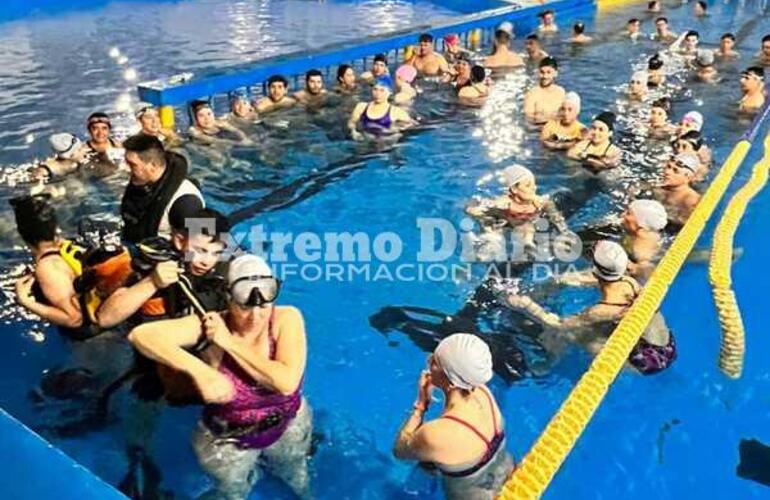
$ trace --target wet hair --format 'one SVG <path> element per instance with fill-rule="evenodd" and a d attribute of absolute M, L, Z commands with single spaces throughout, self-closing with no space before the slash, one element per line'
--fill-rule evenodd
<path fill-rule="evenodd" d="M 207 108 L 212 108 L 209 102 L 205 100 L 197 100 L 190 103 L 190 107 L 194 117 L 197 117 L 198 112 L 202 109 Z"/>
<path fill-rule="evenodd" d="M 421 43 L 425 42 L 427 43 L 431 43 L 435 40 L 434 39 L 432 35 L 428 33 L 424 33 L 419 36 L 418 41 Z"/>
<path fill-rule="evenodd" d="M 692 144 L 696 151 L 700 150 L 703 145 L 703 141 L 701 133 L 695 130 L 691 130 L 676 139 L 674 142 L 679 141 L 686 141 Z"/>
<path fill-rule="evenodd" d="M 735 42 L 736 38 L 734 34 L 732 33 L 724 33 L 720 38 L 720 40 L 727 39 L 729 39 Z"/>
<path fill-rule="evenodd" d="M 526 36 L 525 40 L 530 40 L 539 41 L 539 36 L 538 38 L 537 34 L 531 34 L 527 36 Z"/>
<path fill-rule="evenodd" d="M 317 69 L 312 69 L 307 71 L 305 77 L 305 81 L 307 82 L 309 81 L 311 77 L 319 76 L 323 78 L 323 75 L 321 71 Z"/>
<path fill-rule="evenodd" d="M 759 66 L 751 66 L 742 72 L 742 74 L 752 74 L 756 76 L 761 79 L 763 79 L 765 75 L 765 72 L 763 67 Z"/>
<path fill-rule="evenodd" d="M 761 41 L 763 43 L 770 42 L 770 34 L 768 34 L 764 36 Z"/>
<path fill-rule="evenodd" d="M 280 75 L 273 75 L 268 78 L 267 83 L 268 87 L 272 85 L 274 83 L 281 83 L 285 86 L 283 87 L 288 87 L 288 81 L 284 76 Z"/>
<path fill-rule="evenodd" d="M 573 25 L 573 30 L 575 34 L 583 34 L 585 30 L 585 26 L 583 22 L 578 22 Z"/>
<path fill-rule="evenodd" d="M 165 151 L 163 145 L 157 137 L 149 135 L 143 133 L 139 133 L 130 137 L 123 142 L 123 147 L 127 153 L 130 152 L 136 153 L 143 162 L 153 163 L 164 166 L 166 165 Z"/>
<path fill-rule="evenodd" d="M 385 64 L 386 66 L 388 63 L 387 57 L 384 53 L 379 53 L 374 56 L 374 58 L 373 62 L 381 62 Z"/>
<path fill-rule="evenodd" d="M 697 5 L 701 7 L 703 11 L 706 11 L 708 8 L 707 2 L 700 0 L 697 2 Z"/>
<path fill-rule="evenodd" d="M 180 209 L 176 211 L 177 206 L 172 206 L 169 215 L 169 220 L 172 230 L 186 238 L 189 237 L 189 230 L 185 222 L 190 219 L 198 219 L 197 225 L 200 230 L 200 234 L 211 237 L 213 242 L 222 242 L 231 228 L 230 222 L 226 216 L 216 210 L 208 208 L 200 207 L 189 210 Z M 213 224 L 213 232 L 211 227 Z"/>
<path fill-rule="evenodd" d="M 554 70 L 558 70 L 558 63 L 556 59 L 552 57 L 549 56 L 542 59 L 537 67 L 542 68 L 548 66 L 553 68 Z"/>
<path fill-rule="evenodd" d="M 647 8 L 650 9 L 652 9 L 655 5 L 659 4 L 659 1 L 657 0 L 653 0 L 649 2 L 648 3 Z"/>
<path fill-rule="evenodd" d="M 345 64 L 343 64 L 338 67 L 337 74 L 337 81 L 341 81 L 348 69 L 353 69 L 351 65 Z"/>
<path fill-rule="evenodd" d="M 474 65 L 471 69 L 471 74 L 470 78 L 473 83 L 483 83 L 486 78 L 486 71 L 484 67 L 479 65 Z"/>
<path fill-rule="evenodd" d="M 23 196 L 10 199 L 9 202 L 13 209 L 19 234 L 26 244 L 30 246 L 36 246 L 42 242 L 54 241 L 56 235 L 56 231 L 58 226 L 55 212 L 53 208 L 49 203 L 50 195 L 37 195 L 33 196 Z"/>
<path fill-rule="evenodd" d="M 648 69 L 651 70 L 657 70 L 662 68 L 664 64 L 663 60 L 662 59 L 659 54 L 656 53 L 656 54 L 651 57 L 648 61 Z"/>
<path fill-rule="evenodd" d="M 635 24 L 640 23 L 640 20 L 637 18 L 631 18 L 628 22 L 627 24 Z"/>
<path fill-rule="evenodd" d="M 685 38 L 687 38 L 693 36 L 697 38 L 701 38 L 700 37 L 698 32 L 694 30 L 691 30 L 686 33 Z"/>
<path fill-rule="evenodd" d="M 511 35 L 507 32 L 502 30 L 496 30 L 494 35 L 495 39 L 498 43 L 502 43 L 506 44 L 510 43 L 511 39 Z"/>
<path fill-rule="evenodd" d="M 543 11 L 538 14 L 538 17 L 541 18 L 545 17 L 547 15 L 553 15 L 554 13 L 554 11 L 549 9 L 544 11 Z"/>
<path fill-rule="evenodd" d="M 651 103 L 651 107 L 655 107 L 663 109 L 666 113 L 670 115 L 673 111 L 672 107 L 672 103 L 670 99 L 666 97 L 661 98 L 657 99 Z"/>
<path fill-rule="evenodd" d="M 656 24 L 661 21 L 665 22 L 667 25 L 669 21 L 668 20 L 666 17 L 661 16 L 661 17 L 656 18 L 655 23 Z"/>

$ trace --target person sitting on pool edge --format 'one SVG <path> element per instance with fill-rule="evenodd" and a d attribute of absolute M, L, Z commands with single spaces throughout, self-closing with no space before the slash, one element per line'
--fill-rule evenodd
<path fill-rule="evenodd" d="M 267 80 L 268 95 L 260 99 L 255 103 L 255 108 L 258 113 L 263 114 L 293 106 L 296 104 L 296 100 L 288 95 L 288 80 L 281 75 L 273 75 Z"/>
<path fill-rule="evenodd" d="M 580 141 L 584 139 L 587 129 L 578 119 L 581 107 L 581 100 L 579 95 L 574 92 L 567 92 L 559 110 L 558 117 L 546 123 L 541 132 L 541 141 L 546 148 L 557 150 L 567 150 L 571 148 Z"/>
<path fill-rule="evenodd" d="M 228 121 L 217 119 L 212 108 L 208 101 L 200 100 L 191 102 L 191 109 L 194 121 L 188 132 L 190 136 L 195 143 L 207 146 L 231 146 L 237 144 L 247 145 L 253 143 L 243 131 L 230 124 Z"/>
<path fill-rule="evenodd" d="M 405 63 L 415 67 L 421 76 L 437 76 L 448 73 L 453 73 L 444 57 L 433 50 L 433 43 L 434 39 L 432 35 L 428 33 L 424 33 L 419 36 L 419 43 L 417 53 Z"/>
<path fill-rule="evenodd" d="M 318 106 L 322 104 L 326 96 L 327 91 L 324 87 L 323 73 L 316 69 L 307 70 L 305 77 L 305 88 L 295 93 L 293 97 L 300 103 L 309 106 Z"/>
<path fill-rule="evenodd" d="M 580 344 L 591 354 L 597 355 L 612 332 L 628 310 L 639 296 L 642 288 L 636 280 L 627 275 L 628 257 L 622 246 L 612 241 L 602 240 L 595 245 L 593 252 L 593 280 L 587 280 L 577 283 L 564 283 L 569 285 L 576 284 L 584 286 L 594 284 L 598 286 L 601 297 L 599 302 L 572 316 L 562 317 L 547 311 L 528 296 L 505 293 L 502 299 L 505 305 L 524 313 L 547 328 L 540 339 L 554 355 L 563 348 L 564 341 Z M 628 364 L 643 375 L 652 375 L 667 369 L 677 358 L 675 339 L 659 310 L 655 312 L 652 320 L 629 355 Z"/>
<path fill-rule="evenodd" d="M 534 124 L 541 125 L 556 117 L 566 94 L 564 88 L 555 83 L 558 75 L 558 64 L 555 58 L 547 57 L 540 61 L 539 65 L 539 76 L 538 85 L 527 92 L 524 101 L 524 113 L 528 120 Z"/>
<path fill-rule="evenodd" d="M 393 452 L 396 458 L 434 464 L 441 474 L 444 494 L 448 500 L 491 499 L 497 494 L 514 466 L 513 460 L 506 450 L 503 417 L 487 384 L 493 377 L 491 352 L 486 343 L 476 335 L 457 333 L 442 339 L 428 360 L 428 370 L 421 373 L 418 383 L 418 392 L 409 417 L 398 433 Z M 440 416 L 428 422 L 423 419 L 432 401 L 431 390 L 434 386 L 443 392 L 445 404 Z"/>
<path fill-rule="evenodd" d="M 720 44 L 719 48 L 715 50 L 715 56 L 720 58 L 729 59 L 740 58 L 740 53 L 734 50 L 736 40 L 734 34 L 730 33 L 726 33 L 721 36 L 720 40 Z"/>
<path fill-rule="evenodd" d="M 554 34 L 558 32 L 558 27 L 555 22 L 555 15 L 554 11 L 549 9 L 542 12 L 537 15 L 540 19 L 540 23 L 537 28 L 537 32 L 541 34 Z"/>
<path fill-rule="evenodd" d="M 357 91 L 357 78 L 354 69 L 349 65 L 343 64 L 338 67 L 337 76 L 337 86 L 336 91 L 341 94 L 346 95 L 354 95 Z"/>
<path fill-rule="evenodd" d="M 691 185 L 695 180 L 700 167 L 700 162 L 697 155 L 689 153 L 682 153 L 674 155 L 665 163 L 662 174 L 662 184 L 654 190 L 655 198 L 662 203 L 666 210 L 670 222 L 676 226 L 682 227 L 687 221 L 700 200 L 701 196 Z"/>
<path fill-rule="evenodd" d="M 253 131 L 255 125 L 259 124 L 261 121 L 258 114 L 254 109 L 250 101 L 246 92 L 242 91 L 236 91 L 231 94 L 230 103 L 230 111 L 220 119 L 238 129 L 244 131 Z"/>
<path fill-rule="evenodd" d="M 536 34 L 529 34 L 525 40 L 525 50 L 527 55 L 527 59 L 531 64 L 539 65 L 542 60 L 548 57 L 548 53 L 543 50 L 539 38 Z"/>
<path fill-rule="evenodd" d="M 172 320 L 148 323 L 131 330 L 129 341 L 145 356 L 191 377 L 205 403 L 202 417 L 193 437 L 193 447 L 203 469 L 215 479 L 215 490 L 208 493 L 217 498 L 245 499 L 259 479 L 263 467 L 279 478 L 301 498 L 311 498 L 308 468 L 312 428 L 311 410 L 302 393 L 307 353 L 305 329 L 301 312 L 293 306 L 276 306 L 280 284 L 265 261 L 257 256 L 246 254 L 232 260 L 227 277 L 228 299 L 226 312 L 208 313 L 202 319 L 194 315 Z M 192 355 L 185 348 L 196 344 L 203 335 L 211 344 L 201 358 Z"/>
<path fill-rule="evenodd" d="M 575 144 L 567 153 L 568 157 L 574 159 L 582 161 L 584 166 L 594 172 L 598 172 L 619 166 L 622 156 L 622 151 L 612 142 L 615 126 L 616 117 L 613 113 L 605 111 L 595 116 L 586 138 Z"/>
<path fill-rule="evenodd" d="M 625 35 L 632 40 L 636 41 L 639 37 L 643 35 L 641 31 L 641 21 L 637 18 L 632 18 L 627 22 L 627 26 Z"/>
<path fill-rule="evenodd" d="M 387 76 L 390 74 L 388 64 L 387 56 L 384 54 L 376 54 L 373 60 L 371 69 L 361 74 L 360 79 L 365 82 L 370 83 L 374 82 L 378 78 L 382 76 Z"/>
<path fill-rule="evenodd" d="M 650 108 L 650 114 L 648 124 L 649 133 L 651 137 L 659 139 L 667 139 L 672 135 L 677 134 L 677 127 L 669 121 L 669 117 L 672 111 L 671 106 L 671 101 L 668 97 L 663 97 L 652 102 Z"/>
<path fill-rule="evenodd" d="M 644 101 L 649 94 L 648 79 L 648 74 L 644 71 L 635 71 L 632 76 L 629 83 L 629 87 L 628 96 L 630 101 Z"/>
<path fill-rule="evenodd" d="M 471 203 L 466 207 L 465 212 L 471 216 L 482 220 L 482 224 L 489 225 L 499 229 L 502 223 L 512 229 L 517 237 L 517 241 L 522 243 L 522 251 L 529 252 L 536 252 L 535 237 L 536 230 L 535 223 L 540 218 L 546 219 L 560 234 L 568 233 L 569 229 L 563 216 L 554 202 L 549 196 L 541 196 L 537 194 L 537 186 L 534 174 L 529 169 L 515 164 L 504 169 L 502 175 L 504 183 L 507 187 L 507 193 L 492 199 L 484 199 Z"/>
<path fill-rule="evenodd" d="M 395 74 L 396 93 L 393 98 L 393 103 L 400 106 L 412 104 L 413 99 L 417 96 L 417 92 L 412 85 L 417 75 L 416 69 L 410 65 L 404 64 L 398 68 Z"/>
<path fill-rule="evenodd" d="M 759 66 L 752 66 L 743 71 L 740 78 L 740 85 L 743 95 L 739 102 L 739 112 L 746 114 L 755 114 L 763 107 L 766 99 L 766 94 L 764 81 L 765 73 L 764 69 Z"/>
<path fill-rule="evenodd" d="M 181 145 L 183 141 L 174 130 L 162 127 L 159 115 L 158 110 L 154 105 L 147 103 L 139 103 L 135 110 L 134 115 L 140 127 L 140 132 L 149 135 L 156 137 L 163 143 L 165 148 L 171 148 Z"/>
<path fill-rule="evenodd" d="M 497 26 L 494 36 L 492 53 L 484 58 L 484 66 L 491 69 L 520 67 L 524 65 L 524 59 L 518 54 L 510 49 L 510 44 L 513 37 L 513 27 L 512 23 L 506 21 Z"/>
<path fill-rule="evenodd" d="M 398 132 L 400 128 L 396 125 L 412 125 L 413 121 L 406 111 L 397 106 L 390 104 L 388 100 L 392 92 L 392 81 L 389 76 L 376 79 L 371 91 L 372 101 L 358 103 L 351 114 L 348 125 L 353 140 L 363 140 L 366 134 L 370 136 L 379 137 Z M 357 130 L 360 124 L 361 131 Z"/>
<path fill-rule="evenodd" d="M 655 21 L 656 33 L 654 39 L 660 42 L 669 43 L 676 41 L 678 39 L 678 35 L 670 30 L 669 25 L 668 19 L 665 17 L 658 17 Z"/>
<path fill-rule="evenodd" d="M 585 24 L 582 22 L 578 22 L 573 25 L 572 37 L 568 40 L 572 43 L 577 44 L 585 44 L 590 43 L 593 39 L 589 36 L 585 34 Z"/>

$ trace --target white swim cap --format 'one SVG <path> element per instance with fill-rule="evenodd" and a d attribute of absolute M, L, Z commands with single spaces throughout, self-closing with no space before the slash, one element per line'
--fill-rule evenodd
<path fill-rule="evenodd" d="M 667 214 L 663 205 L 659 202 L 655 200 L 646 199 L 634 200 L 630 205 L 628 209 L 630 213 L 634 215 L 640 227 L 647 230 L 660 231 L 667 225 Z"/>
<path fill-rule="evenodd" d="M 686 168 L 691 171 L 693 175 L 696 173 L 700 166 L 700 161 L 697 155 L 693 153 L 680 153 L 674 156 L 674 160 L 678 166 Z"/>
<path fill-rule="evenodd" d="M 564 102 L 568 102 L 573 103 L 576 107 L 579 114 L 581 107 L 581 99 L 578 93 L 574 92 L 575 91 L 571 91 L 566 93 L 564 100 Z"/>
<path fill-rule="evenodd" d="M 471 334 L 463 333 L 456 333 L 443 339 L 434 351 L 434 357 L 453 386 L 468 390 L 486 384 L 493 376 L 492 356 L 488 345 L 479 337 Z"/>
<path fill-rule="evenodd" d="M 696 131 L 701 131 L 704 123 L 704 119 L 702 114 L 697 111 L 690 111 L 684 115 L 682 119 L 682 123 L 690 123 L 694 125 Z"/>
<path fill-rule="evenodd" d="M 79 139 L 75 135 L 68 133 L 57 133 L 50 136 L 49 141 L 52 148 L 56 155 L 64 159 L 70 159 L 78 149 L 81 143 Z"/>
<path fill-rule="evenodd" d="M 631 80 L 634 81 L 640 81 L 643 85 L 647 85 L 649 76 L 647 72 L 648 71 L 637 71 L 632 74 Z"/>
<path fill-rule="evenodd" d="M 515 165 L 505 168 L 502 173 L 503 179 L 507 186 L 511 187 L 528 178 L 535 179 L 534 174 L 528 169 L 522 166 Z"/>
<path fill-rule="evenodd" d="M 622 246 L 615 242 L 607 240 L 603 240 L 598 242 L 594 248 L 593 255 L 593 273 L 598 277 L 606 281 L 617 281 L 622 278 L 627 269 L 628 261 L 628 256 Z"/>

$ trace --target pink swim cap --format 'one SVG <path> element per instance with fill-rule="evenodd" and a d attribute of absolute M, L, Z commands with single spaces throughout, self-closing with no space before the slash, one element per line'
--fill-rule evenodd
<path fill-rule="evenodd" d="M 410 83 L 417 77 L 417 72 L 416 68 L 410 65 L 405 64 L 399 67 L 396 72 L 396 77 L 402 79 L 408 83 Z"/>
<path fill-rule="evenodd" d="M 450 45 L 454 45 L 460 42 L 460 37 L 456 34 L 452 33 L 445 36 L 444 37 L 444 41 L 445 43 Z"/>

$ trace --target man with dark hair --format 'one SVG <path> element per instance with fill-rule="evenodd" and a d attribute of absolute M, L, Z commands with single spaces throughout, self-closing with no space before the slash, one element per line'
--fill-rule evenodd
<path fill-rule="evenodd" d="M 112 126 L 110 118 L 106 113 L 100 112 L 93 112 L 87 119 L 87 130 L 89 135 L 89 139 L 82 146 L 80 150 L 73 156 L 77 161 L 83 163 L 92 163 L 105 164 L 116 171 L 122 160 L 123 152 L 122 145 L 112 135 Z"/>
<path fill-rule="evenodd" d="M 444 57 L 434 51 L 433 42 L 434 40 L 432 35 L 428 33 L 424 33 L 419 36 L 419 43 L 417 53 L 405 63 L 415 67 L 420 75 L 425 76 L 437 76 L 442 74 L 453 73 L 448 63 Z"/>
<path fill-rule="evenodd" d="M 558 75 L 558 64 L 555 58 L 547 57 L 540 61 L 539 66 L 539 78 L 538 85 L 527 92 L 524 102 L 524 112 L 526 117 L 534 124 L 543 124 L 557 117 L 559 110 L 566 94 L 565 89 L 555 83 Z"/>
<path fill-rule="evenodd" d="M 362 73 L 360 79 L 368 83 L 372 83 L 381 77 L 389 75 L 388 60 L 386 54 L 379 53 L 374 56 L 371 69 Z"/>
<path fill-rule="evenodd" d="M 293 97 L 302 104 L 317 106 L 322 103 L 327 93 L 326 89 L 324 87 L 323 73 L 316 69 L 312 69 L 307 71 L 305 77 L 305 88 L 295 93 Z"/>
<path fill-rule="evenodd" d="M 169 212 L 176 201 L 185 196 L 197 198 L 203 204 L 203 196 L 194 182 L 187 178 L 188 167 L 185 158 L 178 154 L 164 150 L 163 146 L 157 138 L 143 134 L 138 134 L 127 139 L 124 144 L 125 151 L 125 160 L 130 170 L 130 179 L 122 199 L 120 211 L 124 224 L 122 237 L 128 242 L 136 244 L 145 239 L 156 236 L 170 238 L 171 230 L 169 219 Z"/>
<path fill-rule="evenodd" d="M 703 17 L 707 16 L 708 5 L 704 0 L 700 0 L 695 3 L 693 8 L 693 12 L 695 17 Z"/>
<path fill-rule="evenodd" d="M 536 34 L 531 34 L 526 37 L 525 42 L 525 49 L 529 61 L 534 64 L 539 64 L 544 58 L 548 57 L 548 53 L 542 49 L 539 38 Z"/>
<path fill-rule="evenodd" d="M 765 70 L 760 66 L 752 66 L 743 71 L 740 78 L 740 84 L 743 95 L 739 103 L 739 109 L 742 113 L 753 114 L 759 111 L 764 105 L 766 98 L 766 93 L 764 80 L 765 78 Z"/>
<path fill-rule="evenodd" d="M 298 101 L 288 95 L 288 81 L 283 75 L 272 75 L 267 82 L 268 94 L 264 97 L 256 102 L 255 107 L 257 112 L 261 114 L 267 113 L 275 110 L 292 106 Z"/>
<path fill-rule="evenodd" d="M 633 40 L 636 40 L 642 35 L 641 30 L 641 21 L 637 18 L 633 18 L 628 21 L 627 26 L 626 36 Z"/>
<path fill-rule="evenodd" d="M 670 30 L 668 20 L 666 17 L 659 17 L 655 20 L 655 24 L 656 30 L 655 39 L 660 42 L 670 43 L 675 41 L 678 37 L 675 33 Z"/>
<path fill-rule="evenodd" d="M 766 34 L 762 39 L 761 44 L 761 49 L 758 57 L 759 61 L 762 65 L 770 65 L 770 34 Z"/>
<path fill-rule="evenodd" d="M 648 12 L 652 13 L 656 13 L 661 12 L 661 4 L 659 0 L 653 0 L 649 2 L 648 1 L 647 10 Z"/>
<path fill-rule="evenodd" d="M 558 27 L 555 22 L 555 16 L 554 11 L 549 9 L 542 12 L 537 15 L 541 18 L 541 22 L 537 29 L 538 32 L 542 34 L 553 34 L 558 32 Z"/>
<path fill-rule="evenodd" d="M 513 27 L 512 23 L 506 21 L 498 25 L 494 33 L 493 47 L 493 52 L 484 59 L 484 66 L 491 69 L 498 68 L 509 68 L 523 66 L 524 64 L 523 58 L 517 53 L 510 49 L 510 43 L 513 36 Z"/>
<path fill-rule="evenodd" d="M 734 48 L 736 41 L 734 34 L 730 33 L 726 33 L 721 36 L 720 40 L 720 44 L 719 48 L 715 50 L 715 55 L 716 57 L 728 59 L 741 57 L 740 55 Z"/>

